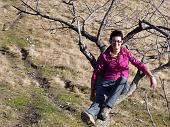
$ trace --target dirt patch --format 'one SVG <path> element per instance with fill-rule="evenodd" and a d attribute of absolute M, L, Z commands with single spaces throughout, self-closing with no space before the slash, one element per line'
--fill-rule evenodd
<path fill-rule="evenodd" d="M 36 108 L 32 106 L 28 106 L 30 107 L 25 111 L 24 115 L 23 120 L 22 120 L 24 124 L 29 125 L 38 124 L 38 120 L 39 121 L 41 117 Z"/>
<path fill-rule="evenodd" d="M 20 123 L 19 123 L 12 127 L 21 127 L 32 126 L 37 125 L 40 119 L 41 119 L 41 115 L 38 113 L 38 109 L 30 104 L 26 110 L 22 112 L 24 113 L 21 114 L 23 114 L 22 118 Z"/>
<path fill-rule="evenodd" d="M 77 112 L 76 108 L 73 107 L 73 106 L 66 102 L 60 100 L 52 94 L 49 88 L 50 88 L 50 83 L 49 79 L 48 79 L 41 74 L 38 70 L 38 66 L 31 62 L 28 57 L 29 55 L 29 51 L 23 48 L 21 50 L 22 55 L 22 59 L 24 62 L 26 67 L 32 67 L 33 71 L 29 72 L 28 71 L 28 76 L 29 76 L 37 81 L 38 81 L 38 82 L 40 86 L 41 87 L 43 88 L 46 96 L 57 106 L 63 109 L 64 110 L 74 113 L 75 112 Z M 28 113 L 32 111 L 35 111 L 33 110 L 32 109 L 28 111 Z M 67 86 L 69 87 L 68 85 L 70 84 L 68 83 L 70 82 L 66 82 Z M 29 118 L 29 115 L 27 119 L 31 119 L 33 118 Z"/>
<path fill-rule="evenodd" d="M 31 59 L 30 61 L 28 57 L 29 55 L 29 51 L 23 48 L 21 49 L 22 59 L 23 60 L 25 64 L 24 63 L 25 67 L 29 68 L 30 67 L 33 69 L 31 71 L 27 73 L 29 77 L 33 78 L 34 79 L 37 81 L 38 81 L 38 82 L 42 88 L 47 89 L 50 87 L 50 83 L 48 79 L 44 77 L 43 76 L 37 69 L 38 69 L 38 65 L 35 65 L 35 64 L 31 62 Z"/>
<path fill-rule="evenodd" d="M 7 55 L 13 58 L 13 57 L 17 57 L 17 55 L 15 53 L 11 52 L 9 47 L 3 47 L 1 48 L 0 49 L 0 53 L 1 51 L 2 55 Z"/>
<path fill-rule="evenodd" d="M 66 89 L 71 92 L 80 93 L 87 94 L 89 92 L 89 88 L 86 86 L 82 86 L 78 84 L 74 84 L 72 81 L 68 80 L 66 80 L 65 83 L 65 89 Z"/>

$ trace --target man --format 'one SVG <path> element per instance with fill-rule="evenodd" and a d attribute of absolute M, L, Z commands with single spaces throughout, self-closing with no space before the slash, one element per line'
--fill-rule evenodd
<path fill-rule="evenodd" d="M 141 71 L 145 73 L 150 79 L 151 87 L 155 89 L 157 84 L 156 78 L 153 76 L 151 72 L 142 62 L 138 61 L 130 51 L 122 46 L 123 40 L 123 35 L 121 31 L 116 30 L 111 33 L 110 38 L 109 40 L 111 45 L 110 46 L 105 52 L 100 55 L 97 61 L 97 64 L 93 72 L 92 78 L 91 81 L 91 91 L 90 100 L 93 102 L 89 109 L 85 111 L 81 114 L 82 121 L 88 124 L 91 123 L 95 125 L 95 120 L 98 118 L 102 120 L 106 120 L 112 107 L 114 106 L 116 101 L 121 94 L 128 91 L 129 85 L 127 84 L 128 74 L 129 67 L 128 66 L 129 61 L 136 67 Z M 101 82 L 97 83 L 97 77 L 102 73 L 100 72 L 104 73 Z"/>

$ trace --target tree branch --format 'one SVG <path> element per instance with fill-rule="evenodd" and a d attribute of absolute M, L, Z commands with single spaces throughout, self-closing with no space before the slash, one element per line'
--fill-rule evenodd
<path fill-rule="evenodd" d="M 95 68 L 96 62 L 96 60 L 94 56 L 88 51 L 86 46 L 83 41 L 81 33 L 81 29 L 80 26 L 79 21 L 77 22 L 78 28 L 79 40 L 79 44 L 80 50 L 86 57 L 90 62 L 93 68 Z"/>
<path fill-rule="evenodd" d="M 15 8 L 20 12 L 23 13 L 30 15 L 36 16 L 40 16 L 40 17 L 54 21 L 59 22 L 67 26 L 68 26 L 68 28 L 73 30 L 74 31 L 78 33 L 78 29 L 77 26 L 72 25 L 72 24 L 65 21 L 59 18 L 54 17 L 46 15 L 47 14 L 42 14 L 41 12 L 34 9 L 24 2 L 24 5 L 31 9 L 31 11 L 32 11 L 34 12 L 29 12 L 25 10 L 23 10 L 17 7 L 13 6 Z M 94 36 L 90 34 L 86 31 L 81 31 L 82 36 L 83 36 L 90 40 L 91 41 L 96 43 L 97 41 L 97 37 Z"/>
<path fill-rule="evenodd" d="M 104 17 L 103 18 L 102 23 L 101 21 L 100 27 L 98 31 L 97 38 L 97 43 L 96 43 L 99 48 L 101 52 L 105 51 L 106 48 L 104 47 L 106 47 L 101 41 L 100 37 L 102 33 L 102 31 L 103 31 L 105 26 L 106 26 L 109 14 L 111 10 L 111 8 L 112 8 L 115 1 L 116 0 L 112 0 L 112 1 Z"/>
<path fill-rule="evenodd" d="M 165 30 L 166 30 L 170 31 L 170 28 L 165 27 L 161 26 L 155 26 L 148 22 L 144 20 L 140 21 L 139 19 L 139 26 L 138 26 L 135 28 L 125 36 L 123 40 L 124 40 L 123 44 L 128 43 L 128 41 L 132 38 L 138 33 L 145 30 L 154 29 L 162 34 L 166 37 L 169 38 L 170 36 L 170 34 L 166 32 L 162 31 Z"/>
<path fill-rule="evenodd" d="M 168 38 L 170 37 L 170 35 L 162 30 L 158 27 L 154 25 L 153 25 L 150 23 L 144 20 L 142 20 L 141 23 L 143 23 L 147 25 L 153 29 L 154 29 L 162 34 Z"/>
<path fill-rule="evenodd" d="M 167 63 L 161 66 L 159 66 L 159 67 L 154 69 L 153 72 L 153 73 L 157 73 L 158 72 L 166 69 L 170 69 L 170 59 Z"/>

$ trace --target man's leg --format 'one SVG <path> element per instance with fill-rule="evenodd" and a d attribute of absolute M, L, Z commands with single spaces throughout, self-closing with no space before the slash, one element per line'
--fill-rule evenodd
<path fill-rule="evenodd" d="M 100 110 L 102 106 L 106 99 L 106 94 L 109 88 L 107 87 L 101 86 L 103 85 L 98 85 L 96 89 L 96 98 L 95 100 L 92 104 L 89 109 L 83 112 L 82 111 L 81 117 L 83 121 L 84 122 L 88 124 L 89 123 L 95 124 L 95 121 Z"/>
<path fill-rule="evenodd" d="M 117 79 L 115 85 L 113 85 L 111 92 L 109 95 L 107 100 L 106 101 L 105 105 L 106 105 L 111 108 L 114 106 L 118 98 L 121 94 L 127 82 L 127 79 L 125 77 L 121 77 Z"/>
<path fill-rule="evenodd" d="M 123 77 L 120 77 L 120 78 L 116 80 L 116 82 L 111 88 L 111 90 L 105 103 L 103 106 L 103 108 L 99 117 L 100 119 L 105 120 L 109 114 L 109 113 L 111 109 L 115 104 L 118 98 L 121 94 L 127 82 L 127 79 Z"/>

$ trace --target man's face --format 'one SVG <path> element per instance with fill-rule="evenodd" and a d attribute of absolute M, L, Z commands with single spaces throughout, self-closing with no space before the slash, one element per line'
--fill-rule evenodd
<path fill-rule="evenodd" d="M 119 36 L 114 36 L 116 37 L 112 37 L 111 42 L 112 47 L 114 51 L 120 51 L 120 50 L 122 43 L 123 42 L 121 37 Z"/>

